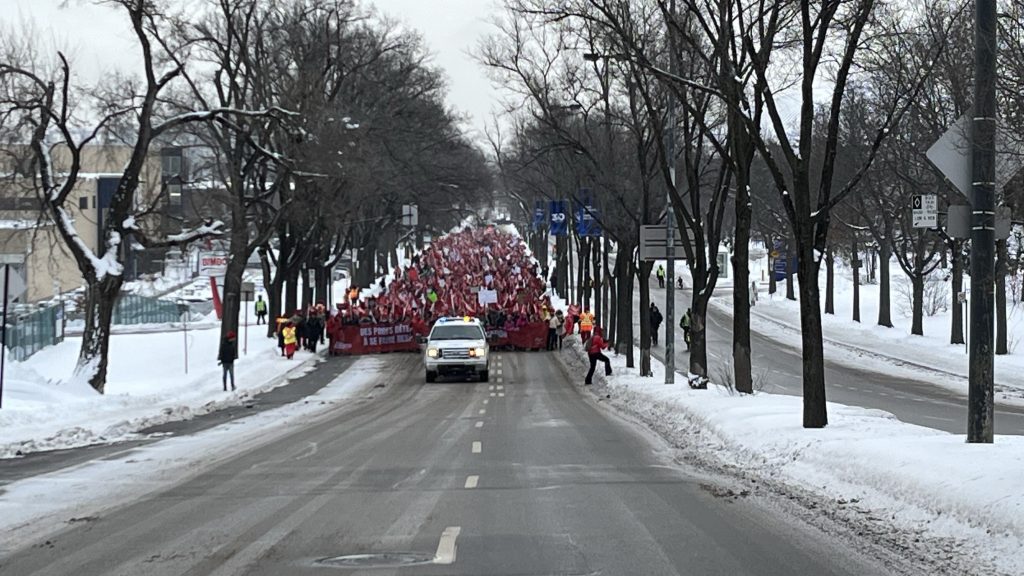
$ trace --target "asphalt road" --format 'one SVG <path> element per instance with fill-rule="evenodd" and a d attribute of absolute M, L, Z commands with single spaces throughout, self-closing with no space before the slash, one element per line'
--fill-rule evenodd
<path fill-rule="evenodd" d="M 902 421 L 959 434 L 966 433 L 967 418 L 966 397 L 927 381 L 926 377 L 915 379 L 894 375 L 886 363 L 866 357 L 861 367 L 855 367 L 830 359 L 827 345 L 825 354 L 827 397 L 828 401 L 888 411 Z M 753 371 L 756 377 L 763 378 L 763 391 L 802 396 L 802 359 L 800 350 L 758 332 L 752 332 L 751 339 Z M 714 377 L 716 368 L 732 361 L 732 317 L 711 307 L 708 314 L 708 353 L 709 370 Z M 997 434 L 1024 434 L 1024 408 L 996 402 L 995 421 Z M 684 372 L 690 364 L 681 331 L 676 327 L 676 369 Z M 676 317 L 689 307 L 690 290 L 676 291 Z M 652 288 L 652 297 L 664 314 L 666 292 L 662 289 Z M 653 351 L 656 357 L 664 359 L 663 343 Z M 714 297 L 731 300 L 731 294 Z M 634 299 L 639 308 L 639 294 Z M 635 332 L 639 339 L 638 324 Z"/>
<path fill-rule="evenodd" d="M 684 469 L 665 458 L 666 448 L 610 414 L 571 384 L 556 359 L 545 353 L 500 353 L 495 356 L 491 383 L 446 382 L 425 385 L 418 357 L 396 355 L 385 378 L 388 385 L 371 401 L 348 404 L 333 415 L 210 468 L 187 481 L 88 521 L 74 523 L 44 542 L 0 558 L 0 574 L 24 576 L 144 575 L 471 575 L 510 576 L 575 575 L 772 575 L 887 574 L 886 568 L 852 550 L 849 539 L 838 541 L 789 517 L 758 498 L 722 498 L 714 480 Z M 404 563 L 404 567 L 371 567 L 392 562 Z"/>

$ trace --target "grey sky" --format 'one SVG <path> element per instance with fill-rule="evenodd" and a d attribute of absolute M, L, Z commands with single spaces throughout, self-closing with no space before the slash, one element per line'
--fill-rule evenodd
<path fill-rule="evenodd" d="M 489 31 L 489 20 L 496 10 L 493 0 L 369 0 L 366 4 L 375 4 L 380 11 L 421 32 L 437 66 L 443 69 L 449 81 L 448 103 L 460 112 L 471 115 L 469 129 L 476 131 L 474 137 L 479 139 L 498 98 L 484 71 L 468 54 Z M 119 12 L 84 1 L 72 0 L 61 8 L 62 0 L 0 0 L 0 18 L 4 29 L 11 27 L 18 29 L 30 24 L 40 41 L 40 48 L 52 53 L 55 48 L 65 50 L 73 58 L 75 70 L 88 82 L 116 69 L 131 73 L 137 72 L 140 61 L 126 18 Z"/>

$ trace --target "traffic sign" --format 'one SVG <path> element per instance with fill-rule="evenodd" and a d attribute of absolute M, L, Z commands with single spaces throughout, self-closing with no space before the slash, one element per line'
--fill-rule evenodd
<path fill-rule="evenodd" d="M 912 224 L 914 228 L 934 228 L 938 226 L 937 196 L 933 194 L 925 195 L 912 195 Z"/>
<path fill-rule="evenodd" d="M 640 240 L 639 255 L 641 260 L 658 260 L 667 258 L 667 233 L 665 225 L 642 225 L 640 231 Z M 674 228 L 674 257 L 680 259 L 685 258 L 685 254 L 681 232 L 680 228 Z M 692 247 L 694 243 L 694 233 L 692 229 L 687 228 L 687 241 Z"/>
<path fill-rule="evenodd" d="M 960 192 L 969 198 L 972 192 L 971 150 L 970 143 L 970 115 L 964 114 L 926 151 L 926 156 Z M 997 140 L 1001 146 L 996 156 L 996 190 L 1002 189 L 1021 168 L 1022 162 L 1017 138 L 1000 126 L 997 131 Z"/>
<path fill-rule="evenodd" d="M 241 287 L 241 300 L 244 302 L 252 302 L 254 298 L 255 286 L 254 282 L 242 282 Z"/>
<path fill-rule="evenodd" d="M 16 269 L 9 265 L 4 265 L 0 270 L 0 285 L 6 286 L 6 302 L 10 303 L 25 293 L 27 289 L 25 281 L 17 271 Z"/>

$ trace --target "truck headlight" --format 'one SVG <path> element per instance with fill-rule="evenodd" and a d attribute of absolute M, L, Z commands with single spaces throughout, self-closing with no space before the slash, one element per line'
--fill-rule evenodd
<path fill-rule="evenodd" d="M 435 358 L 439 357 L 440 353 L 439 354 L 439 349 L 435 348 L 428 348 L 427 351 L 427 356 L 431 358 Z"/>
<path fill-rule="evenodd" d="M 470 348 L 470 356 L 475 357 L 481 357 L 485 356 L 486 352 L 485 348 L 480 347 L 476 348 Z"/>

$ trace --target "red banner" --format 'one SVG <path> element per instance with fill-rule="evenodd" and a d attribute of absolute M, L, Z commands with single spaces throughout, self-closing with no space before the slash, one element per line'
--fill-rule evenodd
<path fill-rule="evenodd" d="M 388 352 L 411 351 L 418 351 L 419 347 L 414 329 L 411 324 L 348 325 L 341 326 L 332 333 L 331 354 L 345 354 L 358 355 Z"/>
<path fill-rule="evenodd" d="M 510 346 L 522 349 L 544 349 L 546 343 L 548 328 L 545 323 L 532 323 L 517 327 L 509 327 L 505 329 L 489 329 L 486 334 L 491 341 L 491 346 Z"/>

